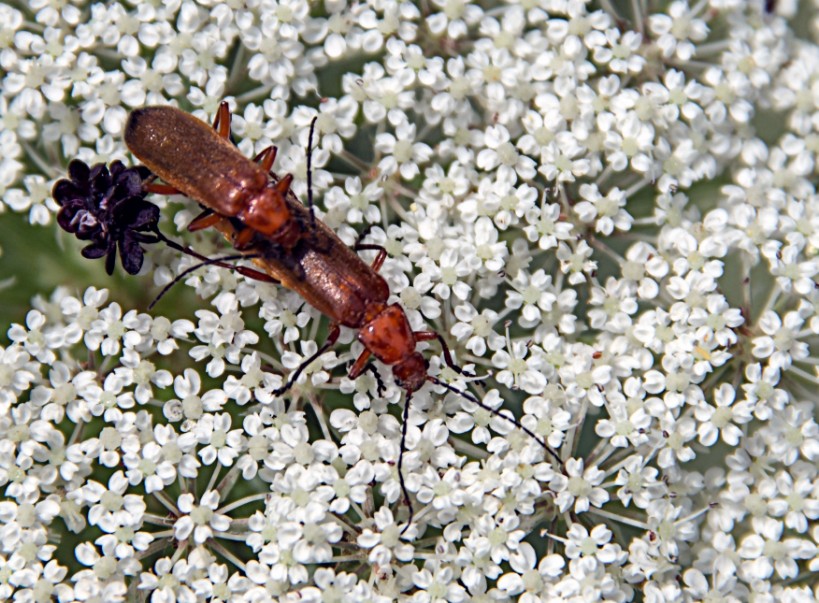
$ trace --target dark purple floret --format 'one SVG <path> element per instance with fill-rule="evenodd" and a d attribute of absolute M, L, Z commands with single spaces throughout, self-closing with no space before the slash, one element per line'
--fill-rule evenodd
<path fill-rule="evenodd" d="M 142 184 L 152 173 L 143 166 L 127 168 L 119 161 L 114 161 L 109 167 L 102 163 L 96 164 L 90 168 L 83 161 L 73 160 L 68 167 L 69 178 L 59 180 L 55 184 L 51 195 L 61 207 L 56 218 L 60 227 L 81 239 L 92 242 L 81 251 L 84 257 L 94 259 L 106 256 L 106 272 L 112 275 L 118 248 L 123 268 L 130 274 L 136 274 L 141 269 L 144 259 L 143 245 L 159 242 L 158 233 L 159 207 L 145 200 L 146 193 Z"/>

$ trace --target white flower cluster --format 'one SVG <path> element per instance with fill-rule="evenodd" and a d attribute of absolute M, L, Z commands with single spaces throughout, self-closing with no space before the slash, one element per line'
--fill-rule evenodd
<path fill-rule="evenodd" d="M 590 4 L 581 0 L 527 0 L 504 3 L 307 0 L 77 4 L 31 0 L 18 8 L 0 4 L 0 195 L 3 205 L 47 226 L 59 208 L 50 191 L 70 160 L 134 165 L 121 136 L 130 109 L 171 101 L 208 120 L 225 97 L 235 108 L 233 137 L 247 157 L 277 144 L 276 173 L 294 173 L 296 194 L 307 199 L 307 130 L 317 116 L 312 180 L 321 218 L 351 245 L 361 230 L 390 254 L 381 272 L 417 330 L 437 329 L 480 381 L 456 375 L 429 345 L 430 373 L 480 398 L 485 409 L 440 386 L 427 385 L 410 402 L 401 469 L 415 514 L 411 523 L 399 482 L 403 392 L 385 377 L 385 392 L 369 372 L 353 382 L 342 374 L 361 349 L 350 330 L 281 397 L 274 390 L 321 345 L 324 320 L 294 293 L 209 265 L 185 280 L 211 307 L 173 307 L 177 320 L 122 308 L 103 290 L 58 288 L 11 328 L 0 354 L 0 599 L 24 602 L 211 601 L 628 601 L 811 601 L 819 596 L 819 432 L 817 422 L 819 345 L 819 18 L 795 12 L 790 2 L 722 0 Z M 148 265 L 160 286 L 193 264 L 169 249 L 155 249 Z M 172 204 L 161 204 L 165 230 L 184 227 L 198 210 L 190 200 Z M 228 246 L 209 232 L 187 238 L 199 253 L 219 256 Z"/>

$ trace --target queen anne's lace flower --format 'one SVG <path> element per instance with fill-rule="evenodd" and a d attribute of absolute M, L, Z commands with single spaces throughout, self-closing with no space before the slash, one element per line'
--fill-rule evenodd
<path fill-rule="evenodd" d="M 6 308 L 15 317 L 0 348 L 0 600 L 112 601 L 808 601 L 819 597 L 810 573 L 819 569 L 819 425 L 815 422 L 819 330 L 819 20 L 810 7 L 789 2 L 636 2 L 615 15 L 611 3 L 432 0 L 0 4 L 0 199 L 30 223 L 3 237 L 9 259 L 19 266 Z M 295 293 L 200 260 L 230 255 L 228 243 L 209 232 L 184 233 L 200 210 L 189 198 L 154 194 L 122 142 L 128 111 L 147 104 L 173 103 L 207 120 L 226 98 L 234 109 L 233 142 L 249 157 L 278 146 L 273 175 L 294 174 L 293 191 L 346 243 L 376 262 L 375 244 L 388 251 L 379 268 L 416 331 L 437 331 L 469 372 L 459 375 L 441 359 L 439 343 L 423 335 L 418 343 L 431 380 L 410 398 L 376 365 L 354 381 L 342 376 L 362 349 L 351 329 L 306 367 L 328 330 L 319 313 Z M 28 231 L 53 222 L 83 241 L 86 258 L 104 258 L 109 273 L 152 273 L 155 285 L 188 284 L 146 311 L 148 278 L 84 291 L 68 237 L 52 253 L 38 247 L 53 237 Z M 51 297 L 36 296 L 26 312 L 17 303 L 32 287 L 60 282 Z M 203 257 L 179 256 L 180 239 Z M 279 388 L 293 374 L 293 387 L 283 396 Z"/>

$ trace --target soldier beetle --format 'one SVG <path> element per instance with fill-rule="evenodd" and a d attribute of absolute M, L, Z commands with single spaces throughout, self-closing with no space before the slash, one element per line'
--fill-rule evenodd
<path fill-rule="evenodd" d="M 234 243 L 239 249 L 245 245 L 254 231 L 265 235 L 285 249 L 292 248 L 305 231 L 304 226 L 294 219 L 285 202 L 293 177 L 289 173 L 270 187 L 269 174 L 278 150 L 273 146 L 266 148 L 251 162 L 230 141 L 230 112 L 227 103 L 222 102 L 212 128 L 192 115 L 171 106 L 150 106 L 132 111 L 126 123 L 124 136 L 127 147 L 166 185 L 148 184 L 147 191 L 168 194 L 182 193 L 206 207 L 206 211 L 189 225 L 189 230 L 198 230 L 212 225 L 223 217 L 236 217 L 248 230 L 239 235 Z"/>

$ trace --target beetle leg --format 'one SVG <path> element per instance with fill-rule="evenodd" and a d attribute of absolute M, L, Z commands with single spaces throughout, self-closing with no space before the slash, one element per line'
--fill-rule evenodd
<path fill-rule="evenodd" d="M 369 233 L 372 228 L 372 224 L 370 224 L 359 234 L 353 247 L 356 251 L 367 250 L 372 250 L 379 251 L 371 266 L 374 271 L 378 272 L 387 256 L 386 248 L 380 245 L 374 244 L 366 244 L 361 242 Z"/>
<path fill-rule="evenodd" d="M 256 233 L 255 229 L 249 228 L 244 228 L 239 231 L 234 240 L 233 244 L 236 249 L 241 250 L 246 249 L 252 241 Z"/>
<path fill-rule="evenodd" d="M 366 368 L 368 362 L 371 355 L 371 351 L 365 348 L 361 353 L 352 366 L 348 372 L 348 377 L 352 380 L 356 379 Z"/>
<path fill-rule="evenodd" d="M 413 333 L 417 341 L 429 341 L 435 339 L 437 339 L 441 346 L 446 365 L 458 373 L 466 376 L 473 377 L 477 375 L 466 371 L 453 362 L 449 347 L 442 336 L 438 332 L 432 331 L 418 331 Z"/>
<path fill-rule="evenodd" d="M 214 226 L 226 218 L 222 215 L 214 212 L 212 210 L 206 209 L 188 225 L 188 230 L 193 232 Z M 234 238 L 233 244 L 236 249 L 241 251 L 247 249 L 252 242 L 256 231 L 250 228 L 243 228 L 237 232 Z"/>
<path fill-rule="evenodd" d="M 206 209 L 190 222 L 187 228 L 191 232 L 193 232 L 214 226 L 220 222 L 223 218 L 222 215 L 215 213 L 210 209 Z"/>
<path fill-rule="evenodd" d="M 269 275 L 267 273 L 244 266 L 234 266 L 233 270 L 251 279 L 274 284 L 280 283 L 280 281 Z"/>
<path fill-rule="evenodd" d="M 366 238 L 373 227 L 373 224 L 368 224 L 359 234 L 353 246 L 356 250 L 365 238 Z"/>
<path fill-rule="evenodd" d="M 166 184 L 162 184 L 154 182 L 142 185 L 145 192 L 165 195 L 169 195 L 184 194 L 173 186 Z"/>
<path fill-rule="evenodd" d="M 277 155 L 277 147 L 273 146 L 269 146 L 259 153 L 254 159 L 255 162 L 258 162 L 265 172 L 270 172 Z"/>
<path fill-rule="evenodd" d="M 330 327 L 330 331 L 326 340 L 322 346 L 312 355 L 301 363 L 283 386 L 273 391 L 273 395 L 279 396 L 285 393 L 293 386 L 303 370 L 335 344 L 340 334 L 340 329 L 339 325 L 334 323 Z"/>
<path fill-rule="evenodd" d="M 378 251 L 377 255 L 372 264 L 371 267 L 375 272 L 378 272 L 383 264 L 387 256 L 387 250 L 383 246 L 372 244 L 360 244 L 360 243 L 355 246 L 355 251 L 368 250 L 374 250 Z"/>
<path fill-rule="evenodd" d="M 213 127 L 222 138 L 229 139 L 230 137 L 231 115 L 228 102 L 224 100 L 220 105 L 214 121 Z"/>

